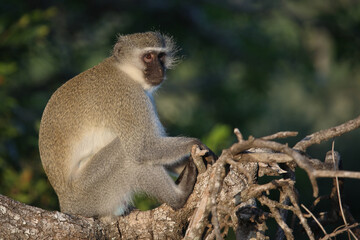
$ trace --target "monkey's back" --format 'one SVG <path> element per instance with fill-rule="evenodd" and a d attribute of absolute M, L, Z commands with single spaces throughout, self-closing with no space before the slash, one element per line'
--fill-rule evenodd
<path fill-rule="evenodd" d="M 115 57 L 111 57 L 94 67 L 76 76 L 65 83 L 53 94 L 44 111 L 40 125 L 39 138 L 39 146 L 42 163 L 52 185 L 59 196 L 67 191 L 69 187 L 69 182 L 73 169 L 78 167 L 79 161 L 85 160 L 93 155 L 99 150 L 117 137 L 124 141 L 134 138 L 141 139 L 138 135 L 148 131 L 155 131 L 154 122 L 158 121 L 149 107 L 151 103 L 148 97 L 140 86 L 117 68 Z M 149 114 L 154 121 L 149 123 Z M 121 129 L 127 129 L 125 134 Z"/>

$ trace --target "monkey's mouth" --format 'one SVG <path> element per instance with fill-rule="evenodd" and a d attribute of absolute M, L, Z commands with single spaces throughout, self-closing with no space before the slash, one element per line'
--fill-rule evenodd
<path fill-rule="evenodd" d="M 158 85 L 162 83 L 164 79 L 163 77 L 159 77 L 159 78 L 146 79 L 146 80 L 150 85 L 154 86 Z"/>

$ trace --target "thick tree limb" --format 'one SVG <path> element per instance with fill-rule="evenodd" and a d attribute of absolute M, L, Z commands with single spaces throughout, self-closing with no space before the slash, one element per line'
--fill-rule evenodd
<path fill-rule="evenodd" d="M 9 239 L 45 239 L 50 236 L 55 239 L 76 238 L 94 238 L 105 239 L 105 234 L 111 235 L 119 231 L 115 228 L 107 228 L 107 230 L 97 221 L 91 218 L 70 216 L 59 212 L 50 212 L 34 207 L 28 206 L 4 196 L 0 195 L 0 238 Z"/>
<path fill-rule="evenodd" d="M 149 211 L 132 211 L 129 215 L 119 218 L 117 222 L 108 223 L 91 218 L 87 218 L 80 216 L 73 216 L 54 211 L 52 212 L 29 206 L 18 202 L 4 196 L 0 195 L 0 238 L 9 239 L 111 239 L 133 239 L 138 237 L 145 239 L 164 239 L 168 238 L 177 239 L 181 239 L 181 223 L 185 221 L 190 212 L 173 211 L 170 207 L 163 205 L 156 209 Z M 191 209 L 193 206 L 187 206 Z"/>
<path fill-rule="evenodd" d="M 233 208 L 226 208 L 226 214 L 230 216 L 232 210 L 235 206 L 235 201 L 230 199 L 242 189 L 246 188 L 246 182 L 238 182 L 238 179 L 231 179 L 231 171 L 225 176 L 225 161 L 220 159 L 217 163 L 212 166 L 205 172 L 199 175 L 197 183 L 194 189 L 193 194 L 189 197 L 188 202 L 182 209 L 175 211 L 168 206 L 164 204 L 155 209 L 147 211 L 142 211 L 134 210 L 129 215 L 121 217 L 110 223 L 106 221 L 78 216 L 73 216 L 55 211 L 51 212 L 34 207 L 29 206 L 0 195 L 0 238 L 9 239 L 47 239 L 51 236 L 54 239 L 156 239 L 182 239 L 184 236 L 184 231 L 190 218 L 193 219 L 188 228 L 189 235 L 189 239 L 195 239 L 191 236 L 201 236 L 207 222 L 206 220 L 213 208 L 219 202 L 221 206 L 229 205 Z M 218 210 L 218 219 L 217 221 L 218 235 L 223 226 L 224 209 Z M 193 150 L 194 158 L 203 161 L 197 154 L 203 155 L 203 152 Z M 253 172 L 253 177 L 255 177 L 255 169 Z M 238 223 L 233 223 L 234 228 Z M 256 165 L 252 164 L 255 168 L 256 170 Z M 223 155 L 222 159 L 226 159 Z"/>

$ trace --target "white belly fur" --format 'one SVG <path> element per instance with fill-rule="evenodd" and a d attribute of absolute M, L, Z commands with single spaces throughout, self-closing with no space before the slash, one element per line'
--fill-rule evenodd
<path fill-rule="evenodd" d="M 89 128 L 79 136 L 81 139 L 77 138 L 75 143 L 73 144 L 73 148 L 71 160 L 71 177 L 75 177 L 77 172 L 81 171 L 81 170 L 92 157 L 100 150 L 107 145 L 117 137 L 113 132 L 108 129 L 104 128 Z"/>

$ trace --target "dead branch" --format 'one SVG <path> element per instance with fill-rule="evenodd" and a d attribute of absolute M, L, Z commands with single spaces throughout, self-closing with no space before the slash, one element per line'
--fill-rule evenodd
<path fill-rule="evenodd" d="M 285 154 L 281 153 L 277 153 L 271 152 L 273 153 L 261 152 L 246 152 L 242 154 L 235 156 L 234 159 L 238 161 L 248 162 L 252 162 L 273 163 L 289 163 L 293 161 L 293 159 L 289 156 Z"/>
<path fill-rule="evenodd" d="M 336 231 L 332 232 L 334 233 L 328 234 L 319 240 L 325 240 L 330 239 L 337 236 L 338 235 L 344 232 L 352 229 L 359 226 L 359 223 L 355 223 L 346 227 L 341 228 Z"/>
<path fill-rule="evenodd" d="M 318 225 L 325 235 L 327 235 L 327 233 L 323 226 L 322 225 L 317 219 L 311 211 L 307 208 L 306 207 L 305 205 L 301 204 L 301 208 L 302 206 L 310 215 Z"/>
<path fill-rule="evenodd" d="M 301 154 L 297 151 L 291 148 L 286 145 L 275 142 L 269 141 L 265 141 L 261 139 L 256 139 L 250 136 L 249 139 L 235 144 L 229 149 L 233 155 L 237 155 L 242 152 L 251 148 L 265 148 L 284 153 L 291 157 L 297 165 L 306 171 L 312 184 L 313 188 L 313 193 L 314 197 L 318 197 L 318 188 L 316 178 L 327 177 L 331 177 L 353 178 L 360 179 L 360 172 L 343 171 L 325 170 L 316 170 L 313 166 L 311 160 L 304 155 Z"/>
<path fill-rule="evenodd" d="M 283 131 L 281 132 L 280 132 L 267 136 L 260 138 L 263 140 L 272 140 L 282 138 L 294 137 L 298 135 L 298 132 L 290 131 Z"/>
<path fill-rule="evenodd" d="M 270 211 L 271 211 L 271 215 L 276 221 L 283 230 L 285 235 L 288 240 L 294 239 L 294 237 L 291 230 L 286 223 L 282 218 L 280 214 L 278 209 L 275 207 L 274 206 L 275 201 L 273 201 L 263 196 L 259 198 L 258 199 L 261 204 L 266 206 L 269 207 Z M 276 204 L 278 203 L 277 201 Z"/>
<path fill-rule="evenodd" d="M 321 143 L 322 142 L 333 138 L 336 137 L 360 127 L 360 116 L 358 116 L 358 117 L 343 124 L 324 130 L 322 130 L 307 136 L 299 142 L 294 146 L 294 149 L 302 151 L 305 151 L 308 147 L 312 145 Z"/>

